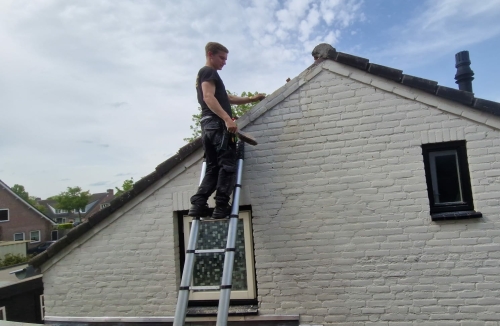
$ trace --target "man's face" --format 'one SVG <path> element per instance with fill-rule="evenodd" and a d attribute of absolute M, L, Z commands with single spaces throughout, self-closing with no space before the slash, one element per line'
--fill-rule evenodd
<path fill-rule="evenodd" d="M 218 70 L 221 70 L 226 63 L 228 54 L 224 52 L 219 51 L 218 53 L 214 54 L 211 52 L 208 53 L 209 55 L 210 62 L 213 67 Z"/>

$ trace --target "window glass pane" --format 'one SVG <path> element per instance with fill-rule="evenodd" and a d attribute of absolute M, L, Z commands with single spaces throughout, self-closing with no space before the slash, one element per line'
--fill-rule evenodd
<path fill-rule="evenodd" d="M 24 239 L 24 233 L 18 233 L 14 234 L 14 241 L 23 241 Z"/>
<path fill-rule="evenodd" d="M 31 231 L 30 234 L 30 238 L 32 242 L 36 242 L 40 241 L 40 231 Z"/>
<path fill-rule="evenodd" d="M 436 204 L 440 203 L 459 202 L 463 201 L 460 182 L 460 178 L 457 155 L 456 150 L 451 151 L 447 151 L 431 153 L 430 157 L 431 159 L 431 170 L 434 195 L 434 199 Z"/>
<path fill-rule="evenodd" d="M 197 254 L 195 257 L 195 264 L 193 274 L 193 286 L 211 286 L 220 285 L 222 275 L 224 260 L 224 253 L 214 254 Z M 223 220 L 207 223 L 200 223 L 199 235 L 196 249 L 217 249 L 226 247 L 228 220 Z M 247 290 L 247 276 L 245 256 L 244 226 L 243 221 L 239 218 L 237 229 L 235 258 L 232 279 L 232 290 Z"/>
<path fill-rule="evenodd" d="M 8 221 L 8 210 L 4 209 L 5 210 L 0 210 L 0 221 Z"/>

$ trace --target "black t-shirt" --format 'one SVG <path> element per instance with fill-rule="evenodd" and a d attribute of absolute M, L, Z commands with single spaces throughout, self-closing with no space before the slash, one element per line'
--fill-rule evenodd
<path fill-rule="evenodd" d="M 202 109 L 202 117 L 209 116 L 217 116 L 206 104 L 203 99 L 203 94 L 201 85 L 203 82 L 213 80 L 215 84 L 215 97 L 218 101 L 221 106 L 228 115 L 232 118 L 231 107 L 227 93 L 224 84 L 217 71 L 217 70 L 207 66 L 200 69 L 197 76 L 196 85 L 197 95 L 198 101 Z"/>

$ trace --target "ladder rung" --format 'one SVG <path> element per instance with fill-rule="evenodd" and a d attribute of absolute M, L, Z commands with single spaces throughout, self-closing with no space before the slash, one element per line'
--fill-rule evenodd
<path fill-rule="evenodd" d="M 216 285 L 218 286 L 190 286 L 189 289 L 192 290 L 220 290 L 220 286 Z"/>
<path fill-rule="evenodd" d="M 204 249 L 200 250 L 195 250 L 196 255 L 197 254 L 214 253 L 224 253 L 225 251 L 225 249 Z"/>

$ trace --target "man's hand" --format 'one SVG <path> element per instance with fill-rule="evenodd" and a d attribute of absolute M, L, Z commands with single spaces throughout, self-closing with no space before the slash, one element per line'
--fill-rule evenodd
<path fill-rule="evenodd" d="M 237 125 L 236 122 L 231 119 L 227 119 L 225 122 L 228 132 L 233 134 L 236 133 L 237 129 Z"/>
<path fill-rule="evenodd" d="M 255 95 L 251 97 L 250 96 L 250 100 L 253 102 L 255 102 L 263 100 L 266 96 L 265 94 L 260 93 Z"/>

